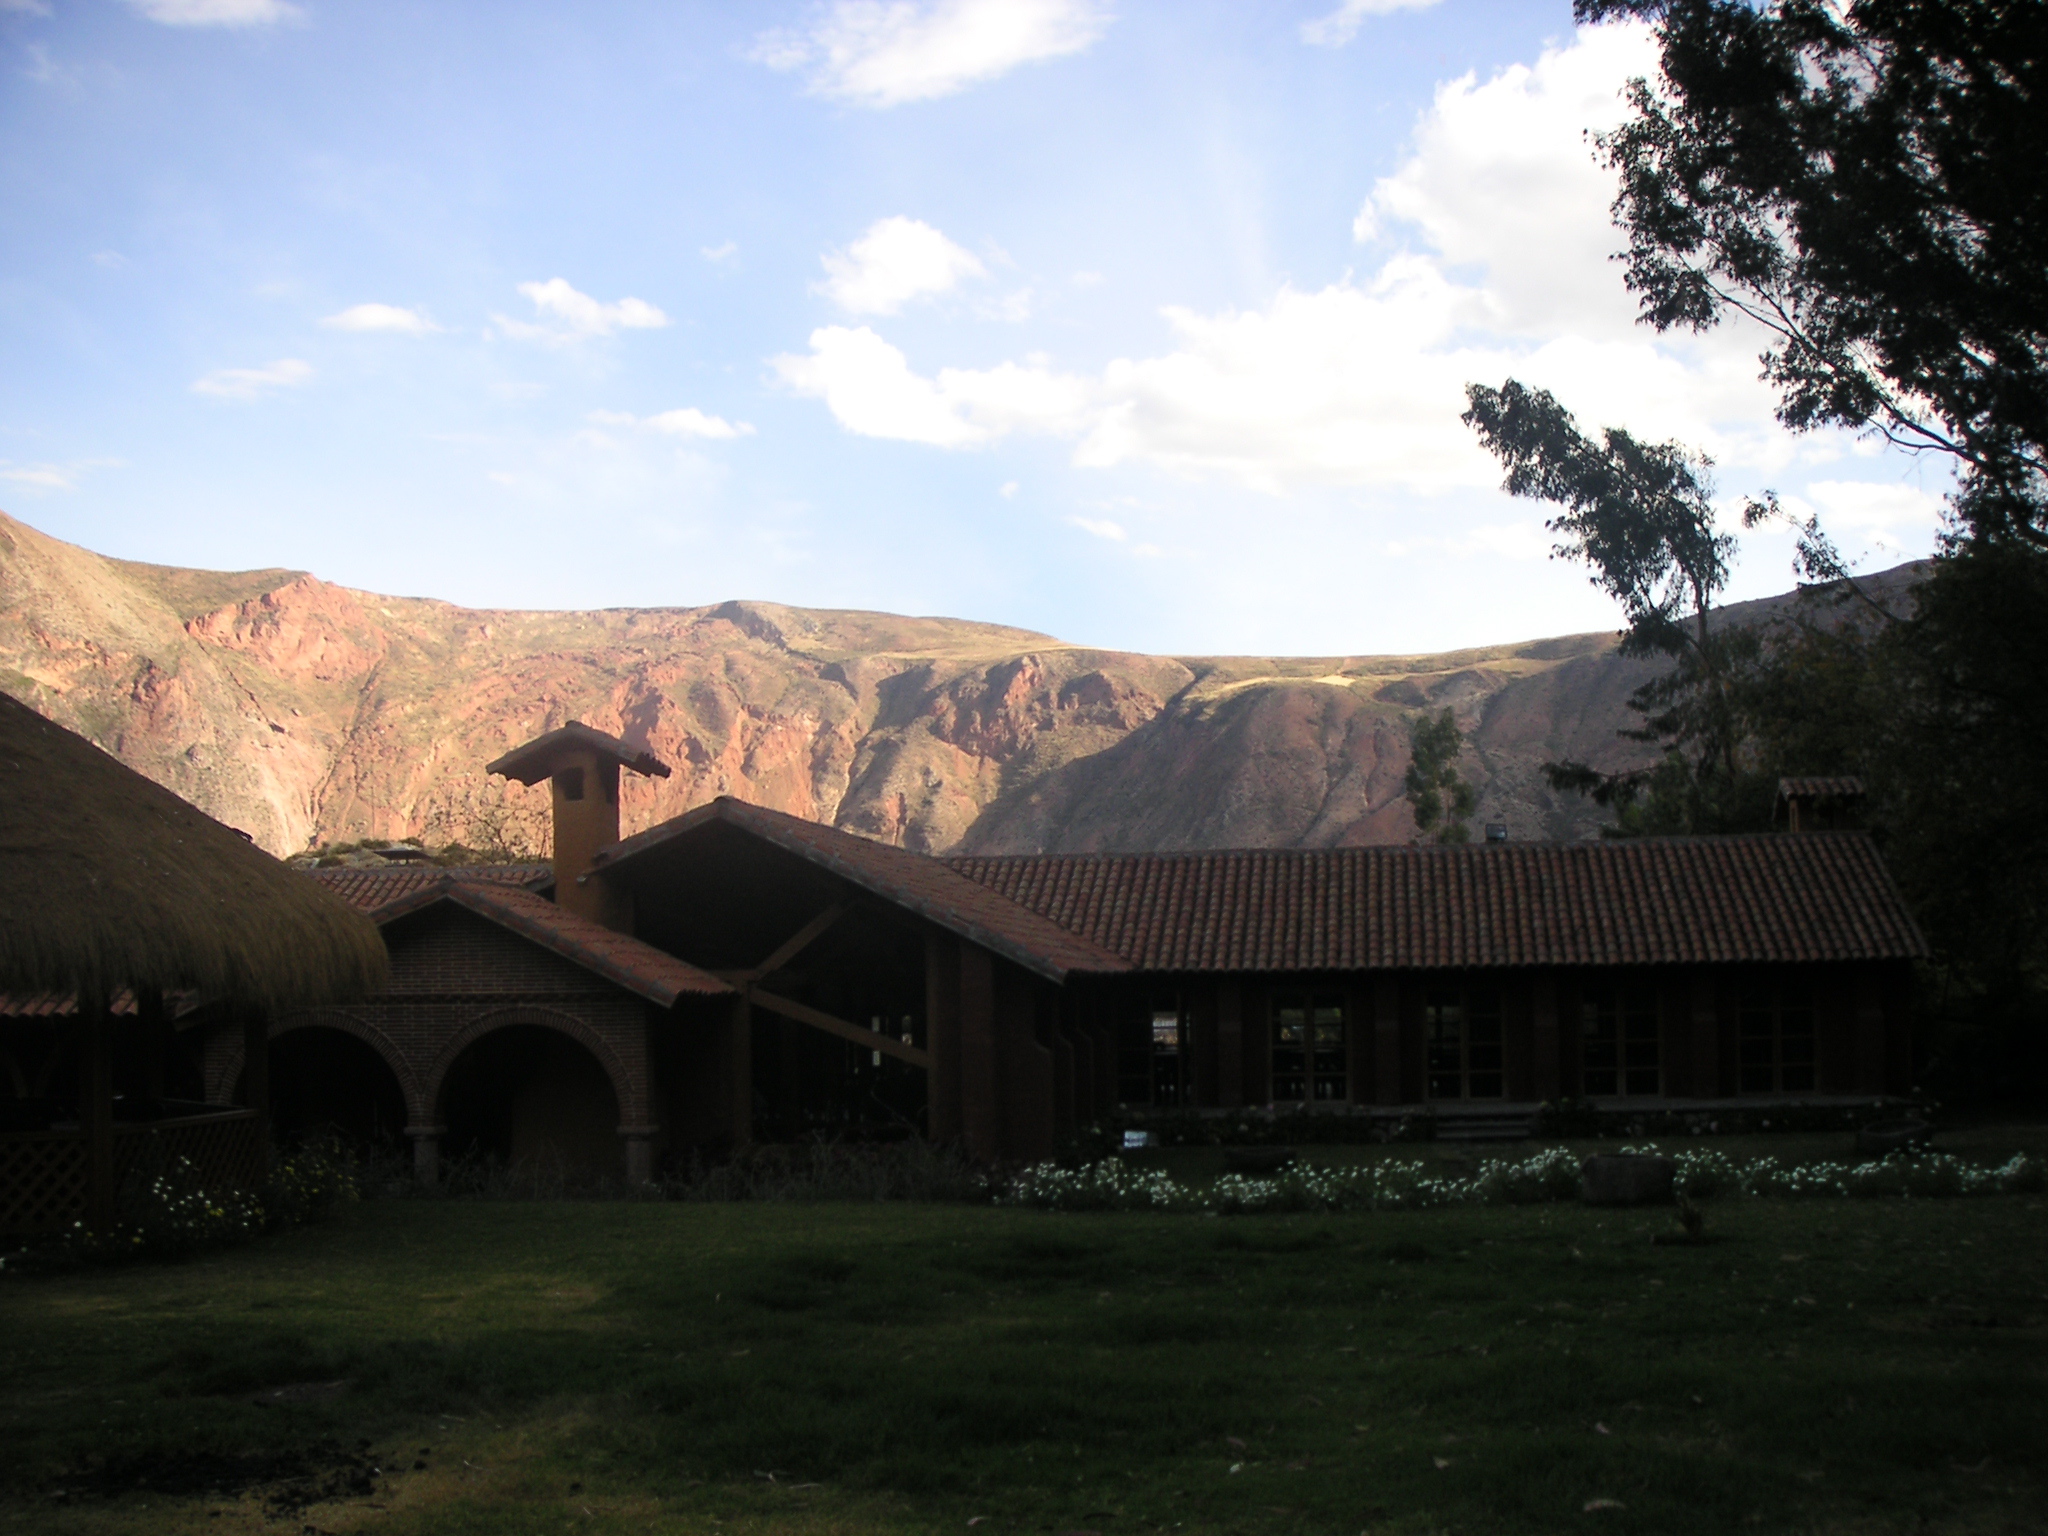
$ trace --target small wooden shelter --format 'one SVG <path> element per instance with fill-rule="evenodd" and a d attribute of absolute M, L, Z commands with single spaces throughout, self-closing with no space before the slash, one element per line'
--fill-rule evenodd
<path fill-rule="evenodd" d="M 13 698 L 0 693 L 0 991 L 9 994 L 8 1014 L 40 1017 L 71 1042 L 78 1086 L 76 1121 L 50 1113 L 47 1124 L 0 1133 L 0 1230 L 23 1232 L 112 1219 L 120 1173 L 152 1136 L 166 1153 L 189 1156 L 210 1176 L 244 1182 L 260 1177 L 269 1144 L 265 1050 L 252 1051 L 241 1108 L 164 1103 L 159 1065 L 153 1091 L 148 1066 L 160 1062 L 172 1020 L 164 998 L 179 993 L 237 1017 L 260 1047 L 268 1014 L 359 997 L 382 985 L 389 961 L 375 925 L 229 828 Z M 115 1096 L 116 1065 L 141 1091 Z"/>

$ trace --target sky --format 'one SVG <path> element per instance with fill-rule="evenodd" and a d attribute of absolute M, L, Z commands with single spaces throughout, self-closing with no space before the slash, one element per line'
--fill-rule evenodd
<path fill-rule="evenodd" d="M 1753 332 L 1659 336 L 1639 324 L 1613 255 L 1612 186 L 1586 135 L 1619 121 L 1624 81 L 1655 69 L 1648 36 L 1627 26 L 1574 29 L 1567 0 L 831 0 L 813 4 L 320 0 L 0 0 L 0 508 L 56 536 L 121 558 L 222 569 L 293 566 L 357 588 L 497 607 L 687 606 L 735 599 L 973 618 L 1144 652 L 1332 655 L 1428 651 L 1613 627 L 1617 612 L 1577 565 L 1552 559 L 1543 505 L 1511 499 L 1460 415 L 1468 382 L 1549 387 L 1581 420 L 1708 452 L 1728 516 L 1768 486 L 1872 569 L 1929 552 L 1947 484 L 1938 468 L 1835 432 L 1792 438 L 1775 425 Z M 1790 538 L 1774 530 L 1743 536 L 1731 599 L 1790 587 Z"/>

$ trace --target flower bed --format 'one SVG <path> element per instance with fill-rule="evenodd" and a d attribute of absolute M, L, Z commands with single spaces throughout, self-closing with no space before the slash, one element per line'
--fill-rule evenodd
<path fill-rule="evenodd" d="M 1225 1175 L 1205 1189 L 1180 1184 L 1163 1170 L 1142 1169 L 1113 1158 L 1075 1169 L 1040 1163 L 1017 1174 L 999 1200 L 1006 1205 L 1061 1211 L 1144 1210 L 1236 1214 L 1423 1209 L 1450 1205 L 1519 1204 L 1576 1200 L 1581 1190 L 1580 1159 L 1561 1147 L 1521 1160 L 1486 1159 L 1468 1176 L 1433 1174 L 1422 1161 L 1388 1161 L 1337 1169 L 1294 1167 L 1272 1177 Z M 1715 1150 L 1675 1153 L 1677 1191 L 1689 1198 L 1936 1198 L 2039 1191 L 2048 1185 L 2048 1163 L 2022 1154 L 1997 1167 L 1970 1163 L 1946 1154 L 1896 1155 L 1869 1162 L 1818 1162 L 1789 1166 L 1770 1156 L 1737 1161 Z M 1622 1148 L 1625 1153 L 1657 1153 L 1652 1145 Z"/>

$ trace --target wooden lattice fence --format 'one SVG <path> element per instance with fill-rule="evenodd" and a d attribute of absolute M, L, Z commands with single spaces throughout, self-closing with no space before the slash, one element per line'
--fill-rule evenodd
<path fill-rule="evenodd" d="M 257 1117 L 247 1109 L 232 1109 L 144 1124 L 115 1125 L 114 1161 L 117 1186 L 132 1170 L 168 1167 L 181 1157 L 191 1162 L 203 1186 L 252 1188 L 261 1178 L 262 1160 Z M 0 1134 L 0 1233 L 34 1234 L 63 1228 L 85 1216 L 87 1193 L 87 1153 L 82 1132 L 75 1130 Z"/>

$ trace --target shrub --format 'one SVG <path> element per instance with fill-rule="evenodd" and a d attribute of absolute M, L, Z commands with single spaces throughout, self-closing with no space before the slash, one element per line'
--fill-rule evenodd
<path fill-rule="evenodd" d="M 1180 1185 L 1162 1170 L 1142 1170 L 1114 1159 L 1073 1170 L 1042 1163 L 1017 1175 L 999 1197 L 1002 1204 L 1060 1211 L 1113 1210 L 1209 1211 L 1220 1215 L 1419 1209 L 1450 1205 L 1543 1203 L 1577 1199 L 1581 1188 L 1580 1161 L 1564 1148 L 1552 1148 L 1521 1161 L 1486 1160 L 1466 1177 L 1434 1175 L 1423 1162 L 1387 1160 L 1349 1168 L 1323 1169 L 1297 1165 L 1270 1177 L 1224 1174 L 1206 1192 Z M 1687 1151 L 1675 1155 L 1675 1191 L 1690 1202 L 1717 1196 L 1796 1198 L 1958 1197 L 2036 1191 L 2048 1185 L 2048 1163 L 2020 1154 L 1997 1168 L 1967 1163 L 1946 1154 L 1895 1156 L 1864 1163 L 1822 1162 L 1788 1166 L 1769 1156 L 1738 1163 L 1717 1151 Z M 1655 1145 L 1624 1147 L 1623 1153 L 1657 1154 Z"/>

